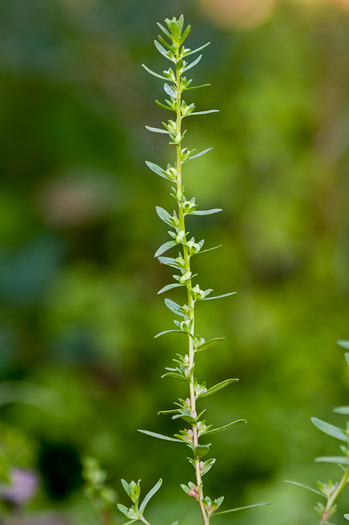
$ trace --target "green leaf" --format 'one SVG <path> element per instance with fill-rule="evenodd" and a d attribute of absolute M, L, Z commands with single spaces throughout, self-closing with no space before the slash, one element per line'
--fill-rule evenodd
<path fill-rule="evenodd" d="M 240 419 L 235 421 L 221 427 L 209 430 L 206 433 L 205 431 L 205 435 L 210 434 L 217 433 L 226 430 L 231 427 L 238 424 L 247 423 L 247 420 L 243 419 Z"/>
<path fill-rule="evenodd" d="M 202 57 L 202 55 L 198 55 L 200 56 L 196 58 L 193 62 L 186 66 L 183 70 L 183 72 L 187 71 L 193 67 L 198 64 Z"/>
<path fill-rule="evenodd" d="M 164 80 L 168 80 L 167 78 L 153 71 L 146 66 L 147 65 L 142 64 L 142 66 L 147 72 L 151 74 L 151 75 Z"/>
<path fill-rule="evenodd" d="M 149 161 L 145 161 L 146 165 L 155 173 L 161 177 L 166 179 L 169 180 L 169 179 L 166 174 L 165 174 L 163 169 L 159 166 Z"/>
<path fill-rule="evenodd" d="M 170 111 L 174 111 L 175 112 L 176 110 L 170 106 L 168 105 L 166 105 L 162 103 L 157 100 L 155 100 L 155 102 L 158 106 L 162 108 Z"/>
<path fill-rule="evenodd" d="M 189 53 L 185 53 L 184 57 L 185 56 L 186 57 L 200 51 L 205 48 L 209 45 L 210 45 L 210 42 L 209 42 L 205 44 L 200 47 L 195 49 L 195 50 L 190 51 Z"/>
<path fill-rule="evenodd" d="M 130 498 L 132 499 L 132 492 L 130 487 L 128 483 L 123 479 L 121 479 L 121 483 L 122 483 L 124 489 Z"/>
<path fill-rule="evenodd" d="M 158 128 L 151 127 L 149 126 L 145 126 L 146 129 L 152 132 L 157 133 L 168 134 L 171 133 L 167 130 L 162 129 Z"/>
<path fill-rule="evenodd" d="M 349 406 L 341 406 L 333 409 L 334 412 L 337 413 L 347 415 L 349 415 Z"/>
<path fill-rule="evenodd" d="M 236 292 L 231 292 L 229 293 L 217 296 L 211 297 L 205 297 L 205 298 L 201 300 L 203 301 L 214 300 L 230 296 L 236 294 Z"/>
<path fill-rule="evenodd" d="M 319 495 L 326 498 L 326 497 L 324 494 L 317 490 L 313 488 L 300 483 L 288 480 L 285 480 L 284 483 L 286 483 L 301 487 L 302 488 L 306 489 Z"/>
<path fill-rule="evenodd" d="M 127 514 L 129 510 L 127 507 L 121 504 L 117 504 L 118 509 L 125 515 L 127 515 Z"/>
<path fill-rule="evenodd" d="M 159 257 L 157 256 L 161 255 L 171 248 L 177 244 L 176 241 L 168 241 L 159 247 L 159 248 L 154 255 L 154 257 Z"/>
<path fill-rule="evenodd" d="M 172 40 L 172 35 L 159 23 L 157 23 L 158 26 L 169 39 Z"/>
<path fill-rule="evenodd" d="M 192 212 L 190 213 L 193 215 L 208 215 L 217 213 L 222 211 L 222 209 L 211 209 L 209 210 L 195 210 Z M 204 251 L 208 251 L 214 249 L 216 248 L 212 248 Z"/>
<path fill-rule="evenodd" d="M 150 436 L 153 437 L 164 440 L 178 442 L 182 442 L 182 440 L 175 438 L 167 436 L 166 436 L 156 433 L 150 431 L 142 430 L 138 429 L 138 431 L 142 433 Z"/>
<path fill-rule="evenodd" d="M 195 447 L 193 447 L 193 452 L 194 456 L 196 459 L 200 459 L 206 455 L 209 451 L 211 444 L 206 444 L 204 445 L 199 445 Z"/>
<path fill-rule="evenodd" d="M 186 88 L 187 90 L 196 89 L 202 88 L 204 87 L 208 87 L 212 85 L 210 84 L 202 84 L 204 85 L 195 86 L 191 86 Z"/>
<path fill-rule="evenodd" d="M 183 311 L 182 307 L 175 302 L 167 298 L 166 297 L 164 301 L 167 308 L 168 308 L 174 313 L 183 317 L 186 317 L 185 313 Z"/>
<path fill-rule="evenodd" d="M 220 111 L 215 109 L 214 110 L 210 110 L 198 112 L 193 112 L 185 116 L 203 115 L 204 114 L 215 113 Z"/>
<path fill-rule="evenodd" d="M 347 362 L 347 363 L 349 367 L 349 353 L 346 353 L 345 356 L 345 358 Z"/>
<path fill-rule="evenodd" d="M 205 392 L 201 394 L 200 394 L 196 397 L 207 397 L 224 388 L 230 384 L 236 382 L 240 380 L 236 378 L 233 379 L 228 379 L 217 384 L 209 389 Z"/>
<path fill-rule="evenodd" d="M 173 258 L 165 257 L 158 257 L 159 262 L 162 264 L 167 265 L 176 269 L 180 269 L 181 268 L 177 261 Z"/>
<path fill-rule="evenodd" d="M 270 502 L 265 502 L 267 503 L 262 503 L 246 506 L 242 507 L 219 512 L 218 513 L 214 513 L 211 517 L 211 519 L 216 516 L 229 513 L 247 509 L 263 506 L 269 505 L 273 504 Z"/>
<path fill-rule="evenodd" d="M 190 157 L 186 160 L 192 160 L 199 157 L 204 155 L 208 152 L 212 150 L 214 148 L 209 148 L 205 150 L 204 150 L 201 152 L 192 156 L 188 156 Z"/>
<path fill-rule="evenodd" d="M 160 488 L 162 484 L 162 479 L 160 478 L 159 480 L 153 488 L 148 492 L 139 508 L 140 513 L 143 514 L 145 508 L 149 501 L 153 496 Z"/>
<path fill-rule="evenodd" d="M 176 98 L 176 94 L 174 90 L 166 83 L 164 85 L 164 89 L 165 91 L 170 97 L 175 98 Z"/>
<path fill-rule="evenodd" d="M 334 463 L 340 465 L 349 465 L 349 458 L 340 456 L 341 457 L 329 456 L 325 456 L 323 457 L 319 457 L 315 458 L 315 462 L 321 462 Z"/>
<path fill-rule="evenodd" d="M 169 330 L 163 331 L 154 336 L 154 338 L 157 338 L 165 334 L 172 332 L 176 332 L 181 333 L 187 335 L 192 335 L 187 332 L 180 330 L 170 329 L 172 330 Z"/>
<path fill-rule="evenodd" d="M 173 283 L 165 286 L 160 290 L 156 293 L 160 294 L 170 290 L 171 289 L 178 287 L 182 287 L 186 285 L 185 284 L 177 283 Z"/>
<path fill-rule="evenodd" d="M 190 33 L 191 27 L 192 26 L 188 25 L 181 37 L 179 42 L 180 44 L 181 46 L 189 34 Z"/>
<path fill-rule="evenodd" d="M 172 224 L 171 222 L 172 216 L 164 209 L 162 207 L 156 206 L 155 208 L 157 214 L 162 221 L 171 226 Z"/>
<path fill-rule="evenodd" d="M 338 345 L 342 347 L 342 348 L 349 349 L 349 341 L 345 340 L 338 340 L 337 343 Z"/>
<path fill-rule="evenodd" d="M 314 425 L 323 432 L 335 438 L 346 442 L 349 440 L 349 436 L 341 429 L 335 426 L 314 417 L 312 417 L 311 420 Z"/>
<path fill-rule="evenodd" d="M 166 58 L 172 61 L 170 57 L 170 55 L 168 51 L 156 40 L 154 40 L 154 43 L 158 51 Z"/>
<path fill-rule="evenodd" d="M 195 349 L 196 352 L 202 351 L 207 349 L 220 343 L 226 339 L 223 337 L 219 337 L 221 338 L 214 338 L 204 342 L 204 343 L 197 347 Z"/>
<path fill-rule="evenodd" d="M 349 520 L 349 514 L 345 514 L 344 517 L 346 520 Z"/>

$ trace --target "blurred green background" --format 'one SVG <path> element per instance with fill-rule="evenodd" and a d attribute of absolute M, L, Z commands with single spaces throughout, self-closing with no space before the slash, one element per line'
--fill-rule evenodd
<path fill-rule="evenodd" d="M 192 92 L 198 110 L 218 108 L 221 113 L 190 119 L 187 145 L 201 150 L 213 146 L 213 152 L 191 164 L 186 178 L 187 197 L 196 196 L 200 207 L 223 207 L 223 214 L 190 220 L 190 229 L 197 239 L 204 237 L 208 246 L 223 244 L 223 248 L 197 259 L 200 285 L 220 293 L 237 290 L 237 296 L 198 307 L 200 333 L 206 337 L 226 336 L 226 342 L 199 357 L 198 376 L 210 383 L 237 376 L 241 382 L 207 400 L 207 418 L 218 425 L 243 417 L 249 423 L 212 438 L 216 466 L 205 479 L 209 495 L 226 497 L 228 507 L 273 500 L 273 506 L 219 518 L 222 524 L 307 525 L 318 522 L 313 509 L 318 497 L 282 482 L 288 478 L 313 486 L 317 480 L 339 479 L 338 468 L 313 463 L 315 455 L 337 454 L 337 445 L 311 425 L 311 415 L 342 424 L 341 416 L 330 415 L 333 406 L 348 403 L 349 374 L 335 340 L 348 337 L 349 259 L 347 198 L 349 182 L 349 0 L 175 0 L 2 0 L 0 7 L 0 415 L 5 459 L 11 464 L 34 467 L 41 475 L 41 490 L 26 512 L 30 518 L 50 509 L 72 525 L 97 523 L 81 487 L 81 458 L 88 454 L 97 458 L 106 469 L 122 503 L 128 504 L 118 479 L 142 479 L 146 491 L 162 476 L 165 483 L 150 509 L 149 520 L 159 524 L 199 525 L 200 519 L 195 506 L 178 487 L 193 477 L 182 448 L 138 434 L 137 427 L 170 434 L 179 426 L 157 413 L 185 394 L 181 384 L 159 377 L 185 342 L 175 335 L 153 340 L 154 334 L 171 326 L 171 315 L 155 292 L 170 281 L 170 269 L 160 266 L 152 254 L 167 237 L 166 228 L 155 215 L 155 205 L 173 209 L 168 185 L 145 167 L 145 159 L 164 165 L 173 153 L 162 136 L 147 132 L 144 125 L 156 126 L 168 116 L 153 103 L 162 96 L 162 84 L 141 68 L 142 62 L 159 72 L 169 65 L 155 50 L 156 22 L 182 13 L 193 28 L 187 44 L 192 48 L 211 40 L 199 66 L 192 71 L 197 83 L 211 82 L 212 87 Z M 348 510 L 348 495 L 342 497 L 336 524 L 344 523 L 342 513 Z"/>

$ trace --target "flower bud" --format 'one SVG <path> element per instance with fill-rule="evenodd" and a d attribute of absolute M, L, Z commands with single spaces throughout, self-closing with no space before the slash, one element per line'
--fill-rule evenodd
<path fill-rule="evenodd" d="M 194 296 L 194 299 L 197 301 L 205 298 L 205 293 L 204 291 L 200 289 L 198 285 L 197 285 L 191 290 Z"/>
<path fill-rule="evenodd" d="M 182 229 L 177 235 L 176 237 L 176 241 L 178 244 L 182 243 L 182 242 L 185 237 L 185 233 Z"/>
<path fill-rule="evenodd" d="M 180 277 L 180 281 L 178 281 L 182 284 L 186 283 L 187 282 L 191 279 L 192 274 L 193 273 L 189 271 L 187 272 Z"/>

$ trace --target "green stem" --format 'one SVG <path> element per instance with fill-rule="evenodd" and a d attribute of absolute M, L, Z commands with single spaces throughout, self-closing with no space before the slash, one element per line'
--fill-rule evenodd
<path fill-rule="evenodd" d="M 189 357 L 188 367 L 191 372 L 195 365 L 195 352 L 193 343 L 195 316 L 195 301 L 191 292 L 192 286 L 191 278 L 186 284 L 187 289 L 189 310 L 188 315 L 190 322 L 192 320 L 191 333 L 188 337 L 189 349 Z M 182 163 L 181 144 L 176 144 L 177 152 L 177 196 L 181 196 L 178 200 L 179 221 L 180 229 L 186 233 L 185 224 L 185 219 L 182 198 Z M 204 525 L 209 525 L 209 520 L 203 504 L 204 497 L 203 492 L 200 463 L 199 459 L 194 458 L 195 464 L 196 484 L 199 489 L 199 495 L 197 500 L 199 504 L 203 520 Z M 176 76 L 177 92 L 177 116 L 176 129 L 177 137 L 181 136 L 182 123 L 180 74 L 177 68 Z M 190 253 L 186 246 L 186 234 L 183 240 L 183 253 L 185 264 L 185 272 L 191 272 L 190 257 Z M 190 394 L 190 405 L 192 414 L 196 414 L 196 400 L 193 380 L 191 377 L 189 386 Z M 197 447 L 199 443 L 197 424 L 192 425 L 193 439 L 193 446 Z M 177 51 L 177 59 L 179 59 L 179 51 Z"/>
<path fill-rule="evenodd" d="M 328 499 L 326 507 L 322 515 L 319 525 L 324 525 L 327 521 L 330 516 L 331 511 L 336 500 L 346 484 L 348 482 L 349 478 L 349 466 L 348 466 L 345 471 L 341 480 L 331 496 Z"/>

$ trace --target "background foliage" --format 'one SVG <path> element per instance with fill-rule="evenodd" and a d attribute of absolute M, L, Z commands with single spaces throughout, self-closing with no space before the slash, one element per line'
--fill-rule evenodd
<path fill-rule="evenodd" d="M 168 274 L 152 256 L 164 236 L 163 225 L 156 218 L 154 206 L 173 207 L 161 180 L 147 170 L 143 160 L 168 161 L 167 140 L 147 133 L 144 124 L 157 125 L 165 117 L 152 101 L 160 96 L 161 84 L 143 72 L 141 62 L 161 71 L 164 67 L 152 43 L 157 33 L 155 22 L 182 13 L 193 28 L 189 47 L 212 41 L 196 71 L 197 83 L 209 81 L 213 87 L 194 93 L 197 108 L 219 107 L 220 114 L 190 120 L 192 142 L 201 149 L 214 145 L 214 151 L 192 165 L 187 185 L 202 207 L 223 207 L 224 213 L 195 222 L 192 232 L 212 245 L 222 243 L 224 248 L 200 259 L 200 272 L 217 293 L 231 288 L 239 293 L 231 299 L 202 306 L 198 315 L 209 336 L 225 335 L 227 342 L 202 356 L 199 373 L 210 382 L 223 380 L 228 369 L 241 382 L 207 402 L 213 423 L 222 424 L 233 418 L 246 417 L 250 423 L 214 438 L 218 466 L 210 490 L 226 494 L 235 506 L 272 499 L 273 506 L 234 516 L 234 524 L 285 525 L 316 523 L 312 495 L 281 483 L 288 478 L 308 484 L 337 474 L 335 467 L 312 464 L 314 455 L 337 453 L 331 442 L 311 425 L 310 416 L 327 419 L 332 406 L 346 403 L 349 377 L 335 339 L 347 339 L 348 281 L 348 224 L 349 4 L 346 0 L 311 1 L 201 0 L 194 1 L 78 0 L 3 0 L 0 4 L 0 175 L 0 418 L 15 443 L 28 439 L 28 452 L 21 466 L 33 466 L 41 473 L 41 491 L 32 504 L 29 516 L 41 509 L 56 509 L 70 524 L 95 523 L 81 487 L 81 457 L 94 455 L 112 475 L 110 483 L 120 493 L 119 478 L 142 478 L 145 490 L 163 476 L 165 484 L 153 506 L 154 523 L 169 523 L 177 518 L 182 525 L 196 525 L 200 519 L 178 486 L 189 468 L 185 459 L 177 459 L 176 447 L 136 434 L 137 427 L 167 433 L 169 422 L 155 414 L 179 394 L 181 385 L 158 378 L 181 342 L 176 337 L 154 341 L 152 336 L 168 325 L 171 316 L 155 292 L 168 281 Z"/>

